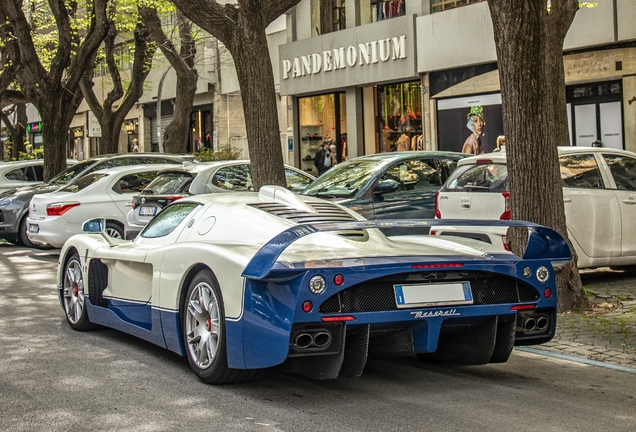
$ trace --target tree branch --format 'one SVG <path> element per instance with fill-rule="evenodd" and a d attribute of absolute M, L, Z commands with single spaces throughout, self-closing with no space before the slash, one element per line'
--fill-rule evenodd
<path fill-rule="evenodd" d="M 285 13 L 290 9 L 298 4 L 301 0 L 263 0 L 259 2 L 262 4 L 263 14 L 266 21 L 266 26 Z"/>

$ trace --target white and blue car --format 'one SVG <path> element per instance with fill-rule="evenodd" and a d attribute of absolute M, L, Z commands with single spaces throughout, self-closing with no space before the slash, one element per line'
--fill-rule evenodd
<path fill-rule="evenodd" d="M 316 198 L 298 196 L 281 187 L 265 186 L 259 192 L 198 195 L 175 201 L 151 221 L 133 242 L 106 236 L 104 218 L 86 221 L 83 234 L 72 236 L 61 249 L 58 279 L 59 296 L 71 328 L 85 331 L 100 325 L 129 333 L 187 357 L 193 370 L 204 383 L 220 384 L 257 378 L 264 369 L 279 365 L 289 371 L 320 379 L 361 375 L 369 355 L 414 353 L 423 360 L 476 364 L 507 361 L 514 345 L 543 343 L 552 339 L 556 327 L 557 305 L 554 269 L 572 258 L 563 237 L 546 227 L 514 221 L 469 222 L 527 226 L 531 235 L 523 258 L 478 240 L 409 234 L 409 228 L 434 225 L 436 221 L 368 221 L 345 207 Z M 387 237 L 378 228 L 403 227 L 407 235 Z"/>

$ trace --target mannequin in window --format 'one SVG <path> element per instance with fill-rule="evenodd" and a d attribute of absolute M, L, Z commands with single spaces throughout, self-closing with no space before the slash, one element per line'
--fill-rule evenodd
<path fill-rule="evenodd" d="M 466 139 L 462 148 L 462 153 L 471 154 L 483 154 L 481 139 L 483 128 L 486 124 L 484 118 L 484 111 L 482 106 L 472 106 L 467 116 L 467 127 L 471 132 L 470 136 Z"/>

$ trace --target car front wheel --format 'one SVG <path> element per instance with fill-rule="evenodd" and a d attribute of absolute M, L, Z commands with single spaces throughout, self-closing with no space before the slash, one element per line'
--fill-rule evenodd
<path fill-rule="evenodd" d="M 114 238 L 119 239 L 123 239 L 124 237 L 124 233 L 122 228 L 117 224 L 111 222 L 107 222 L 106 227 L 106 234 L 111 237 Z"/>
<path fill-rule="evenodd" d="M 86 309 L 86 305 L 84 289 L 84 281 L 82 272 L 82 268 L 79 256 L 74 253 L 66 263 L 64 268 L 63 291 L 63 304 L 67 320 L 72 328 L 76 330 L 89 330 L 95 327 L 90 321 Z"/>

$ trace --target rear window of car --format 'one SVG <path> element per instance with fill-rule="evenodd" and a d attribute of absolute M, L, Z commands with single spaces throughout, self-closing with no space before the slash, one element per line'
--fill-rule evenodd
<path fill-rule="evenodd" d="M 193 180 L 192 174 L 185 172 L 170 172 L 159 174 L 152 182 L 148 184 L 141 194 L 169 195 L 176 194 L 183 194 L 188 192 L 189 187 Z"/>
<path fill-rule="evenodd" d="M 507 169 L 506 164 L 486 163 L 476 164 L 459 166 L 450 176 L 444 186 L 441 190 L 447 192 L 459 191 L 480 192 L 496 192 L 500 193 L 508 190 Z"/>
<path fill-rule="evenodd" d="M 248 191 L 253 190 L 253 186 L 249 166 L 245 164 L 235 165 L 220 168 L 213 177 L 212 182 L 213 185 L 224 189 L 236 191 Z"/>
<path fill-rule="evenodd" d="M 156 178 L 157 172 L 156 170 L 154 171 L 148 171 L 126 175 L 120 178 L 118 182 L 112 187 L 113 191 L 120 194 L 133 193 L 140 193 L 152 180 Z"/>
<path fill-rule="evenodd" d="M 48 183 L 61 185 L 66 184 L 74 178 L 79 174 L 88 168 L 92 165 L 96 164 L 96 160 L 86 160 L 69 167 L 53 178 Z"/>
<path fill-rule="evenodd" d="M 9 171 L 3 175 L 6 180 L 23 181 L 28 181 L 28 178 L 26 174 L 26 169 L 24 168 L 16 168 L 16 169 Z"/>
<path fill-rule="evenodd" d="M 76 181 L 61 188 L 60 191 L 64 191 L 69 192 L 76 193 L 85 189 L 103 178 L 108 176 L 108 174 L 102 173 L 95 173 L 86 175 L 80 178 Z"/>

